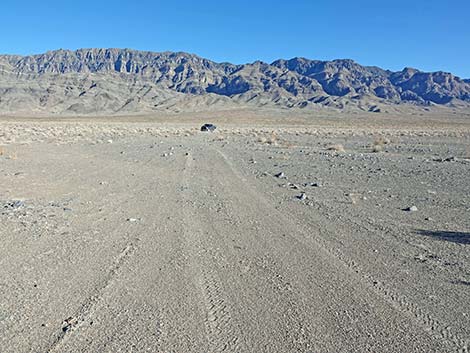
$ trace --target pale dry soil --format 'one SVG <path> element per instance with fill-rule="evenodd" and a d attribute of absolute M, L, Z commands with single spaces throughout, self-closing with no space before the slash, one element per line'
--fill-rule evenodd
<path fill-rule="evenodd" d="M 303 126 L 221 125 L 217 133 L 199 133 L 196 123 L 170 126 L 152 122 L 6 122 L 0 128 L 0 352 L 443 352 L 468 352 L 470 329 L 470 138 L 468 127 L 403 130 L 396 128 Z M 373 142 L 382 135 L 381 152 L 372 153 Z M 415 213 L 403 210 L 416 205 Z M 282 171 L 287 178 L 274 177 Z"/>

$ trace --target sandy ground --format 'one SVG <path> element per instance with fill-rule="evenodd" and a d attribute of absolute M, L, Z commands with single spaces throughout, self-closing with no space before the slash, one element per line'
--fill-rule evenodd
<path fill-rule="evenodd" d="M 80 119 L 3 119 L 0 128 L 0 352 L 468 352 L 470 330 L 470 121 L 462 119 L 424 120 L 403 123 L 382 119 L 312 119 L 282 120 L 274 119 L 240 120 L 238 124 L 220 119 L 218 133 L 198 133 L 201 118 L 178 122 Z"/>

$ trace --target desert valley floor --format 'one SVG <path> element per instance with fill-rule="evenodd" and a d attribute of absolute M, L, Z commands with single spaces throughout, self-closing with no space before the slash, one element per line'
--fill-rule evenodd
<path fill-rule="evenodd" d="M 468 352 L 470 341 L 470 118 L 409 117 L 323 118 L 220 118 L 225 113 L 174 118 L 129 117 L 111 118 L 0 118 L 0 352 L 281 352 Z M 210 121 L 218 126 L 216 133 L 200 133 L 199 126 Z"/>

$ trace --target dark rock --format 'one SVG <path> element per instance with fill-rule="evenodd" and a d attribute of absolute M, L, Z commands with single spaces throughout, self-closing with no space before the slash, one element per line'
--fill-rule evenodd
<path fill-rule="evenodd" d="M 6 209 L 10 209 L 13 210 L 21 208 L 25 206 L 25 202 L 21 200 L 10 200 L 12 201 L 8 201 L 4 204 L 4 208 Z"/>
<path fill-rule="evenodd" d="M 208 123 L 204 124 L 200 129 L 200 131 L 207 132 L 212 132 L 216 130 L 216 126 L 212 124 Z"/>

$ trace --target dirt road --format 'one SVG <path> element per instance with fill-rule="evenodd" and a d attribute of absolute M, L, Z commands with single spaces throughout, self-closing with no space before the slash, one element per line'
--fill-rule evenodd
<path fill-rule="evenodd" d="M 280 205 L 272 191 L 277 180 L 270 175 L 269 183 L 250 172 L 243 143 L 227 145 L 206 136 L 197 135 L 183 138 L 129 138 L 102 144 L 76 143 L 61 145 L 38 143 L 16 146 L 14 158 L 2 160 L 2 200 L 22 200 L 20 204 L 7 204 L 2 215 L 0 251 L 0 340 L 1 352 L 375 352 L 467 352 L 468 317 L 458 318 L 453 323 L 438 310 L 427 309 L 428 303 L 419 300 L 419 289 L 408 295 L 397 283 L 404 280 L 398 275 L 384 284 L 373 271 L 383 271 L 379 264 L 369 271 L 366 264 L 372 263 L 359 252 L 355 255 L 343 251 L 324 235 L 338 236 L 325 219 L 320 221 L 299 211 L 299 202 L 291 206 Z M 457 304 L 446 310 L 453 315 L 468 310 L 468 287 L 459 287 Z M 400 261 L 390 259 L 390 270 Z M 388 255 L 371 255 L 384 261 Z"/>

